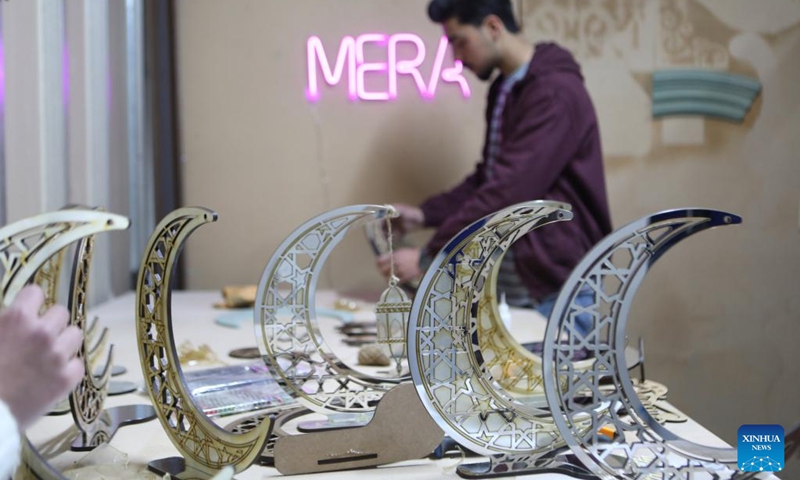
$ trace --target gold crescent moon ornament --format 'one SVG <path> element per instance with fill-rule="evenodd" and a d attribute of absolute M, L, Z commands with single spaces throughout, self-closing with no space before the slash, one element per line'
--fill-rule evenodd
<path fill-rule="evenodd" d="M 82 359 L 85 369 L 83 379 L 69 395 L 69 400 L 73 418 L 82 438 L 83 444 L 90 446 L 96 446 L 102 443 L 107 443 L 111 437 L 105 429 L 97 429 L 98 423 L 107 394 L 107 385 L 110 378 L 113 359 L 113 344 L 109 347 L 104 370 L 99 378 L 93 377 L 94 367 L 87 356 L 87 344 L 89 340 L 84 334 L 84 340 L 79 348 L 77 356 Z M 70 285 L 71 294 L 69 300 L 70 324 L 76 326 L 86 333 L 86 302 L 88 290 L 89 273 L 94 245 L 94 236 L 89 236 L 80 240 L 76 249 Z M 98 343 L 103 345 L 107 344 L 108 329 L 104 328 Z"/>
<path fill-rule="evenodd" d="M 486 279 L 489 288 L 482 289 L 485 298 L 476 306 L 479 310 L 477 330 L 481 353 L 485 367 L 495 381 L 506 391 L 517 396 L 544 395 L 541 357 L 527 350 L 520 345 L 506 327 L 500 316 L 496 299 L 496 284 L 501 262 L 495 261 Z M 588 370 L 594 361 L 590 359 L 573 362 L 577 370 Z"/>
<path fill-rule="evenodd" d="M 620 478 L 643 480 L 653 478 L 695 479 L 701 473 L 709 478 L 728 478 L 736 472 L 737 449 L 707 447 L 682 439 L 660 424 L 641 402 L 626 366 L 625 353 L 627 316 L 638 288 L 652 265 L 673 246 L 692 235 L 710 228 L 741 223 L 741 217 L 716 210 L 685 209 L 664 212 L 643 218 L 612 233 L 594 247 L 573 271 L 557 299 L 547 327 L 543 358 L 553 360 L 544 362 L 545 393 L 557 428 L 573 452 L 592 473 L 603 479 Z M 567 359 L 578 349 L 588 349 L 595 359 L 591 370 L 578 372 Z M 591 328 L 585 335 L 579 333 L 575 326 L 577 314 L 591 315 Z M 575 300 L 579 293 L 588 289 L 594 294 L 594 304 L 589 307 L 580 306 Z M 618 405 L 613 414 L 591 415 L 598 404 Z M 598 432 L 602 430 L 612 432 L 612 441 Z M 589 405 L 577 399 L 588 397 L 594 401 Z M 578 430 L 589 421 L 588 433 Z"/>
<path fill-rule="evenodd" d="M 375 404 L 388 391 L 402 381 L 402 378 L 377 378 L 355 371 L 342 362 L 326 343 L 319 329 L 314 301 L 318 279 L 328 255 L 353 226 L 396 216 L 396 211 L 390 206 L 358 205 L 336 209 L 313 218 L 291 233 L 279 247 L 266 266 L 260 282 L 254 309 L 255 332 L 260 351 L 270 372 L 292 396 L 309 409 L 319 412 L 372 412 Z"/>
<path fill-rule="evenodd" d="M 249 467 L 259 456 L 272 430 L 272 420 L 268 417 L 252 430 L 239 435 L 222 429 L 210 420 L 194 405 L 191 394 L 185 382 L 173 336 L 171 310 L 171 282 L 180 252 L 189 236 L 200 226 L 216 221 L 217 213 L 204 208 L 192 207 L 178 209 L 166 216 L 155 229 L 144 252 L 137 282 L 136 303 L 137 335 L 141 365 L 147 389 L 160 421 L 169 438 L 182 456 L 153 461 L 148 466 L 151 470 L 183 479 L 210 479 L 225 466 L 232 466 L 237 473 Z"/>
<path fill-rule="evenodd" d="M 93 352 L 88 348 L 92 340 L 88 334 L 86 318 L 89 276 L 94 246 L 94 235 L 80 239 L 76 248 L 71 277 L 69 302 L 70 324 L 80 328 L 84 333 L 84 339 L 76 356 L 82 360 L 84 367 L 84 375 L 81 381 L 69 394 L 70 409 L 76 426 L 80 433 L 73 443 L 71 449 L 79 451 L 91 450 L 101 444 L 110 442 L 118 429 L 122 426 L 141 423 L 153 419 L 156 415 L 154 409 L 148 405 L 126 405 L 104 409 L 104 404 L 108 394 L 108 383 L 113 369 L 113 344 L 109 347 L 103 371 L 98 378 L 94 374 L 97 361 L 108 342 L 108 328 L 104 328 L 96 345 L 95 359 L 91 359 Z"/>
<path fill-rule="evenodd" d="M 130 222 L 126 217 L 101 211 L 69 209 L 39 215 L 27 218 L 0 228 L 0 265 L 3 269 L 0 285 L 2 292 L 2 306 L 8 307 L 22 287 L 30 281 L 42 268 L 46 269 L 46 284 L 38 283 L 45 288 L 46 301 L 52 305 L 55 300 L 55 286 L 61 263 L 59 257 L 70 244 L 78 240 L 101 232 L 128 228 Z M 22 448 L 23 470 L 43 480 L 59 480 L 65 478 L 44 460 L 36 449 L 27 439 L 23 437 Z"/>

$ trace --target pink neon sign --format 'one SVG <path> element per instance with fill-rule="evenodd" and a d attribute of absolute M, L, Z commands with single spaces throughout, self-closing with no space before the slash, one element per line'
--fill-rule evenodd
<path fill-rule="evenodd" d="M 308 39 L 307 48 L 308 85 L 306 91 L 307 100 L 314 102 L 320 99 L 320 74 L 325 83 L 330 86 L 335 86 L 344 80 L 346 75 L 348 96 L 350 100 L 386 101 L 398 98 L 398 76 L 403 75 L 411 77 L 420 95 L 426 99 L 433 99 L 440 82 L 457 85 L 466 99 L 472 95 L 469 86 L 463 75 L 463 64 L 459 61 L 455 61 L 453 67 L 444 67 L 448 46 L 447 37 L 441 37 L 434 61 L 430 79 L 426 82 L 419 70 L 426 58 L 426 48 L 424 42 L 416 34 L 400 33 L 392 35 L 369 33 L 355 37 L 347 36 L 342 39 L 335 62 L 332 68 L 319 37 L 313 36 Z M 388 58 L 386 62 L 372 62 L 365 59 L 365 47 L 370 44 L 387 49 Z M 366 87 L 367 75 L 388 77 L 388 87 L 384 90 L 368 91 Z M 417 55 L 412 58 L 399 58 L 398 50 L 403 43 L 414 47 Z"/>

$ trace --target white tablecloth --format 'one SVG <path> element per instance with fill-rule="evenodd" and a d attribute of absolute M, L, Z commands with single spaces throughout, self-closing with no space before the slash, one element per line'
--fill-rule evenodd
<path fill-rule="evenodd" d="M 217 325 L 213 320 L 226 312 L 213 308 L 213 304 L 222 300 L 218 292 L 189 291 L 173 293 L 173 327 L 176 345 L 188 340 L 196 346 L 208 344 L 221 360 L 231 365 L 247 361 L 228 358 L 228 352 L 235 348 L 256 346 L 252 321 L 247 322 L 237 329 Z M 139 362 L 134 320 L 134 293 L 130 292 L 89 310 L 89 318 L 99 316 L 101 326 L 110 328 L 110 338 L 115 347 L 115 364 L 127 367 L 127 373 L 112 379 L 134 382 L 141 387 L 143 380 Z M 112 446 L 128 455 L 131 464 L 145 466 L 148 461 L 178 454 L 157 419 L 147 423 L 122 428 L 112 441 Z M 447 459 L 436 461 L 421 459 L 379 468 L 303 476 L 296 478 L 311 478 L 323 475 L 327 478 L 382 478 L 388 476 L 418 480 L 447 477 L 458 478 L 454 469 L 459 459 Z M 45 417 L 28 431 L 29 438 L 51 457 L 49 463 L 62 470 L 86 454 L 66 451 L 69 443 L 54 447 L 54 440 L 70 428 L 72 421 L 70 414 L 56 417 Z M 521 342 L 542 338 L 546 321 L 534 311 L 512 309 L 513 318 L 511 329 Z M 684 424 L 671 425 L 670 429 L 684 438 L 710 446 L 723 447 L 727 446 L 723 441 L 690 419 Z M 337 320 L 321 321 L 323 333 L 330 343 L 340 345 L 337 352 L 349 365 L 354 365 L 358 349 L 345 347 L 333 335 Z M 147 392 L 139 392 L 108 398 L 107 406 L 150 402 Z M 245 480 L 279 475 L 276 469 L 254 466 L 236 477 Z M 317 298 L 317 308 L 331 308 L 337 297 L 333 292 L 320 292 Z M 355 313 L 356 319 L 373 320 L 372 305 L 360 302 L 361 309 Z M 548 479 L 566 479 L 571 477 L 556 475 L 543 475 L 535 478 Z M 221 424 L 231 423 L 232 418 L 220 419 Z"/>

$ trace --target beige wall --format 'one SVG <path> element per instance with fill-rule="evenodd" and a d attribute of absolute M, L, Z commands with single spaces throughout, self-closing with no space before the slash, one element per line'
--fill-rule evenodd
<path fill-rule="evenodd" d="M 5 182 L 1 185 L 7 200 L 4 216 L 9 223 L 34 215 L 59 209 L 70 204 L 99 206 L 116 213 L 128 215 L 127 152 L 126 117 L 129 107 L 126 91 L 125 5 L 123 1 L 107 2 L 77 1 L 64 2 L 37 0 L 2 4 L 2 35 L 5 49 L 6 95 L 4 134 Z M 100 303 L 131 288 L 130 243 L 128 232 L 114 232 L 97 237 L 91 274 L 89 304 Z M 68 90 L 63 86 L 64 48 L 69 52 Z M 67 291 L 69 268 L 62 269 L 61 299 Z"/>
<path fill-rule="evenodd" d="M 178 1 L 178 50 L 185 203 L 207 206 L 219 212 L 220 222 L 196 233 L 186 250 L 191 288 L 213 288 L 232 283 L 257 283 L 265 264 L 280 242 L 304 221 L 328 209 L 358 203 L 416 202 L 465 176 L 478 160 L 483 129 L 482 112 L 486 87 L 472 77 L 473 101 L 465 101 L 456 86 L 442 84 L 434 101 L 425 103 L 410 84 L 400 83 L 399 98 L 394 103 L 349 103 L 344 84 L 323 91 L 321 101 L 312 105 L 305 99 L 306 73 L 306 39 L 314 34 L 321 38 L 333 62 L 342 36 L 376 32 L 413 32 L 423 38 L 429 51 L 422 73 L 428 76 L 442 30 L 425 20 L 425 0 L 365 1 L 361 0 L 269 2 L 250 0 L 225 1 Z M 335 278 L 334 287 L 346 289 L 381 284 L 361 232 L 355 232 L 332 254 L 326 284 Z M 330 198 L 326 199 L 324 177 L 328 177 Z"/>
<path fill-rule="evenodd" d="M 524 0 L 523 17 L 526 34 L 532 41 L 554 39 L 568 46 L 579 57 L 600 117 L 613 218 L 616 227 L 661 209 L 694 206 L 718 208 L 742 215 L 745 224 L 704 233 L 686 242 L 662 259 L 645 281 L 631 313 L 630 338 L 645 337 L 649 377 L 668 384 L 673 402 L 730 442 L 735 442 L 737 428 L 744 423 L 779 423 L 789 427 L 800 420 L 800 370 L 795 354 L 800 335 L 800 300 L 795 283 L 800 275 L 800 224 L 800 165 L 798 161 L 800 114 L 797 87 L 800 76 L 800 2 L 779 0 L 764 2 L 704 0 L 615 1 L 611 2 Z M 652 120 L 649 77 L 654 70 L 672 68 L 713 68 L 747 75 L 761 80 L 764 92 L 742 126 L 715 120 L 689 119 Z"/>
<path fill-rule="evenodd" d="M 800 178 L 797 84 L 800 79 L 800 1 L 663 0 L 565 1 L 525 0 L 520 3 L 526 34 L 533 40 L 556 39 L 572 49 L 582 63 L 600 117 L 613 217 L 616 227 L 662 209 L 692 206 L 720 208 L 744 216 L 745 224 L 700 234 L 663 258 L 645 282 L 633 308 L 631 337 L 645 336 L 649 376 L 670 386 L 672 401 L 731 443 L 740 424 L 774 422 L 789 426 L 800 419 L 800 369 L 792 354 L 800 337 L 800 298 L 794 283 L 800 276 L 799 228 Z M 306 219 L 328 208 L 354 203 L 415 202 L 454 183 L 473 166 L 481 144 L 484 86 L 470 76 L 475 98 L 465 103 L 453 88 L 445 88 L 433 103 L 425 103 L 408 89 L 392 104 L 348 103 L 341 85 L 312 107 L 304 98 L 306 38 L 314 33 L 334 47 L 344 34 L 411 31 L 422 35 L 431 49 L 440 31 L 424 17 L 425 0 L 291 1 L 178 1 L 178 47 L 184 163 L 185 203 L 209 206 L 220 212 L 219 224 L 199 231 L 190 243 L 187 258 L 191 288 L 217 288 L 224 284 L 256 282 L 269 256 L 285 236 Z M 654 70 L 679 67 L 713 68 L 751 75 L 762 81 L 765 91 L 743 125 L 700 119 L 652 120 L 650 113 L 649 76 Z M 381 285 L 364 242 L 356 235 L 332 256 L 330 281 L 339 289 Z M 330 176 L 330 200 L 325 200 L 320 164 Z"/>

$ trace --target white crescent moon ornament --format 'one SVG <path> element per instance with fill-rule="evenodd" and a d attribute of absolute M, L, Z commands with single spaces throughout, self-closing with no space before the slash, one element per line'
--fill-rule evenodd
<path fill-rule="evenodd" d="M 42 269 L 46 278 L 44 283 L 39 282 L 44 288 L 46 295 L 46 305 L 51 305 L 55 299 L 55 287 L 64 249 L 74 242 L 101 232 L 128 228 L 130 222 L 126 217 L 101 211 L 70 209 L 38 215 L 27 218 L 0 228 L 0 265 L 3 269 L 0 284 L 2 291 L 2 306 L 7 307 L 11 304 L 21 288 Z M 24 437 L 22 451 L 23 467 L 30 473 L 43 480 L 59 480 L 65 478 L 46 461 L 28 440 Z"/>
<path fill-rule="evenodd" d="M 293 397 L 309 409 L 319 412 L 371 412 L 384 394 L 403 380 L 403 378 L 377 378 L 353 370 L 342 361 L 326 343 L 319 329 L 315 305 L 317 283 L 326 260 L 330 253 L 352 227 L 371 221 L 378 221 L 398 215 L 392 207 L 376 205 L 358 205 L 335 209 L 309 220 L 289 235 L 268 262 L 260 281 L 254 309 L 254 328 L 260 351 L 271 373 Z"/>
<path fill-rule="evenodd" d="M 622 478 L 643 480 L 652 478 L 695 479 L 701 473 L 709 478 L 728 478 L 735 474 L 737 453 L 735 449 L 705 447 L 680 438 L 658 423 L 643 405 L 636 392 L 625 362 L 626 329 L 628 312 L 639 286 L 654 263 L 672 247 L 689 236 L 712 227 L 739 224 L 742 220 L 738 216 L 716 210 L 687 209 L 663 212 L 643 218 L 612 233 L 595 246 L 576 267 L 562 289 L 548 323 L 543 354 L 544 361 L 544 379 L 546 396 L 557 428 L 571 449 L 588 469 L 602 479 Z M 577 372 L 568 359 L 578 349 L 588 349 L 596 361 L 590 371 Z M 591 316 L 591 330 L 584 336 L 577 332 L 574 321 L 579 314 Z M 574 299 L 588 289 L 594 294 L 595 304 L 589 307 L 580 307 Z M 600 415 L 591 414 L 598 404 L 618 405 L 612 414 Z M 598 433 L 601 429 L 615 431 L 613 441 Z M 589 405 L 576 399 L 588 396 L 595 404 Z M 592 425 L 588 430 L 582 429 L 588 420 Z"/>
<path fill-rule="evenodd" d="M 130 221 L 125 217 L 114 214 L 85 210 L 63 210 L 26 218 L 0 229 L 0 264 L 3 268 L 3 276 L 0 282 L 0 290 L 4 302 L 11 302 L 19 290 L 32 278 L 44 263 L 71 243 L 87 236 L 105 231 L 126 228 Z"/>
<path fill-rule="evenodd" d="M 160 421 L 169 438 L 183 457 L 173 457 L 150 462 L 149 469 L 180 478 L 211 478 L 225 466 L 232 466 L 237 473 L 249 467 L 259 456 L 272 429 L 272 420 L 268 417 L 252 430 L 242 434 L 234 434 L 223 429 L 207 418 L 193 403 L 191 392 L 186 386 L 173 336 L 171 312 L 171 282 L 180 252 L 189 236 L 200 226 L 216 221 L 216 213 L 208 209 L 192 207 L 179 209 L 166 216 L 155 229 L 144 252 L 137 282 L 136 312 L 139 353 L 145 384 Z"/>
<path fill-rule="evenodd" d="M 408 341 L 410 371 L 420 399 L 439 426 L 459 444 L 478 453 L 494 456 L 489 467 L 459 466 L 458 475 L 469 476 L 533 473 L 529 471 L 519 472 L 518 465 L 525 470 L 535 465 L 544 467 L 539 472 L 551 471 L 580 475 L 587 472 L 560 465 L 551 455 L 564 444 L 547 411 L 526 404 L 507 390 L 494 378 L 491 366 L 483 354 L 480 336 L 483 321 L 500 322 L 496 311 L 493 316 L 486 315 L 488 310 L 495 309 L 496 272 L 505 253 L 517 239 L 539 227 L 573 218 L 568 204 L 546 201 L 533 201 L 509 207 L 474 223 L 456 236 L 438 253 L 420 283 L 409 320 Z"/>

